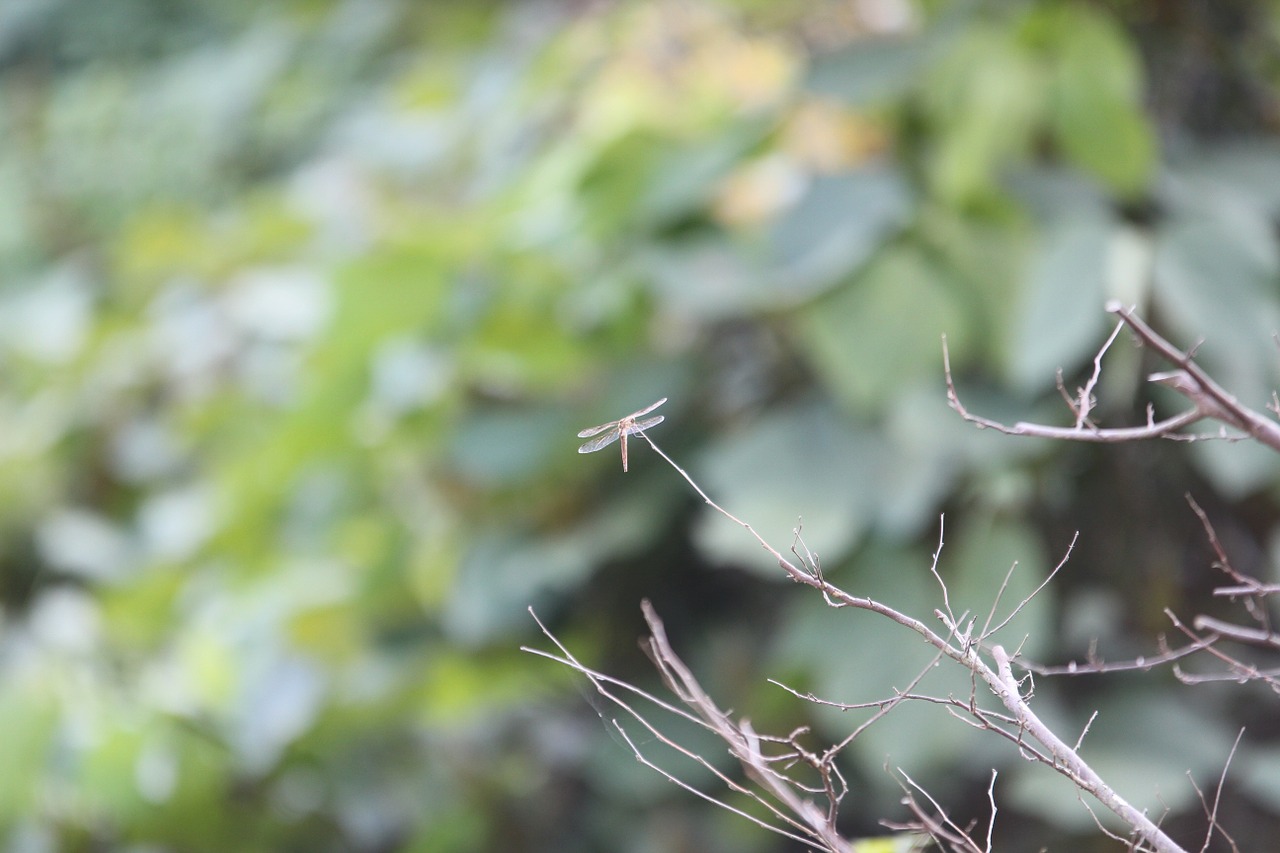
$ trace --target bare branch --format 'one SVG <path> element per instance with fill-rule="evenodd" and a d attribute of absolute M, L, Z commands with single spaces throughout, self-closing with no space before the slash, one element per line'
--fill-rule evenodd
<path fill-rule="evenodd" d="M 1196 630 L 1213 632 L 1221 637 L 1245 644 L 1274 648 L 1280 648 L 1280 634 L 1269 630 L 1247 628 L 1222 620 L 1207 616 L 1201 615 L 1194 618 L 1193 625 Z"/>
<path fill-rule="evenodd" d="M 1171 853 L 1183 850 L 1141 811 L 1137 810 L 1106 784 L 1096 772 L 1032 713 L 1021 697 L 1016 679 L 1012 675 L 1009 657 L 1001 645 L 991 648 L 998 669 L 997 695 L 1028 733 L 1047 747 L 1059 770 L 1076 784 L 1077 788 L 1090 794 L 1120 818 L 1160 853 Z"/>
<path fill-rule="evenodd" d="M 1202 675 L 1188 673 L 1175 665 L 1174 670 L 1175 676 L 1184 683 L 1190 684 L 1226 680 L 1233 680 L 1241 682 L 1256 680 L 1268 684 L 1275 692 L 1280 693 L 1280 670 L 1272 671 L 1261 670 L 1254 665 L 1243 662 L 1227 653 L 1214 643 L 1221 637 L 1216 632 L 1205 638 L 1201 638 L 1190 628 L 1180 621 L 1172 611 L 1166 609 L 1165 614 L 1181 632 L 1193 640 L 1202 641 L 1204 651 L 1217 658 L 1227 666 L 1228 674 Z"/>
<path fill-rule="evenodd" d="M 875 613 L 910 630 L 935 649 L 932 667 L 945 656 L 971 672 L 971 690 L 966 698 L 930 696 L 914 692 L 927 669 L 893 697 L 861 706 L 876 709 L 869 720 L 842 740 L 817 753 L 800 744 L 801 728 L 782 738 L 758 734 L 747 719 L 735 720 L 719 709 L 669 643 L 662 622 L 647 601 L 641 605 L 651 633 L 646 648 L 670 691 L 680 700 L 684 710 L 659 702 L 657 706 L 692 719 L 719 736 L 757 790 L 746 788 L 688 750 L 669 740 L 613 691 L 614 684 L 580 664 L 553 638 L 563 655 L 544 655 L 583 672 L 600 692 L 640 722 L 657 740 L 707 767 L 729 789 L 750 797 L 767 809 L 781 825 L 758 821 L 761 825 L 820 849 L 843 852 L 849 844 L 835 830 L 836 808 L 848 789 L 835 764 L 836 755 L 865 729 L 906 700 L 941 704 L 959 721 L 1007 739 L 1025 759 L 1040 762 L 1071 780 L 1080 794 L 1087 793 L 1120 818 L 1132 830 L 1136 848 L 1165 853 L 1183 853 L 1181 848 L 1146 814 L 1121 797 L 1080 757 L 1078 748 L 1067 745 L 1030 709 L 1030 694 L 1011 673 L 1012 659 L 1001 644 L 985 649 L 974 638 L 974 619 L 954 614 L 938 565 L 943 543 L 942 531 L 929 569 L 941 587 L 944 609 L 934 611 L 947 630 L 940 634 L 921 621 L 876 600 L 847 592 L 824 578 L 818 558 L 804 544 L 797 526 L 790 561 L 751 526 L 716 503 L 645 431 L 635 433 L 680 474 L 707 505 L 746 531 L 793 581 L 816 589 L 833 608 L 851 607 Z M 967 413 L 956 394 L 944 338 L 948 396 L 953 408 L 969 421 L 1005 432 L 1098 441 L 1113 441 L 1164 434 L 1208 415 L 1199 408 L 1158 424 L 1150 414 L 1148 426 L 1118 430 L 1099 430 L 1089 420 L 1103 356 L 1118 335 L 1119 324 L 1097 355 L 1094 372 L 1074 404 L 1076 428 L 1059 428 L 1020 424 L 1011 428 Z M 962 851 L 983 850 L 934 803 L 935 814 L 916 807 L 916 816 L 938 842 Z M 978 639 L 986 639 L 1006 626 L 1062 569 L 1075 546 L 1075 538 L 1051 574 L 993 627 L 1000 601 L 997 595 Z M 997 698 L 1004 711 L 991 710 L 978 704 L 980 682 Z M 1021 663 L 1027 685 L 1036 670 Z M 805 768 L 813 780 L 796 777 L 792 770 Z M 627 737 L 638 759 L 652 765 Z M 1190 356 L 1181 356 L 1180 367 L 1190 364 Z M 806 699 L 834 705 L 807 694 Z M 1202 647 L 1213 651 L 1211 638 Z"/>
<path fill-rule="evenodd" d="M 1185 371 L 1187 384 L 1191 390 L 1188 396 L 1196 402 L 1194 395 L 1210 400 L 1231 419 L 1240 418 L 1240 422 L 1231 424 L 1244 430 L 1264 444 L 1280 450 L 1280 426 L 1259 416 L 1242 405 L 1192 360 L 1198 344 L 1185 354 L 1159 335 L 1130 309 L 1113 300 L 1106 307 L 1107 312 L 1116 314 L 1148 345 L 1157 350 L 1164 358 Z M 1263 436 L 1255 433 L 1253 428 L 1258 428 L 1262 434 L 1270 434 L 1271 440 L 1264 440 Z M 1226 420 L 1215 413 L 1214 418 Z M 1261 423 L 1253 423 L 1256 418 Z"/>
<path fill-rule="evenodd" d="M 1193 623 L 1196 629 L 1212 631 L 1222 636 L 1242 643 L 1280 648 L 1280 635 L 1272 629 L 1270 612 L 1260 599 L 1280 591 L 1280 585 L 1267 585 L 1238 571 L 1234 568 L 1220 543 L 1214 528 L 1203 509 L 1188 494 L 1186 498 L 1192 509 L 1200 520 L 1207 538 L 1217 557 L 1214 566 L 1220 569 L 1237 582 L 1236 586 L 1219 588 L 1214 591 L 1215 596 L 1243 597 L 1246 610 L 1261 627 L 1257 628 L 1248 628 L 1203 615 L 1196 618 Z"/>
<path fill-rule="evenodd" d="M 642 611 L 651 633 L 647 646 L 672 690 L 708 724 L 716 731 L 749 776 L 798 817 L 810 835 L 831 851 L 845 851 L 850 844 L 836 832 L 832 817 L 810 800 L 798 794 L 794 786 L 774 771 L 761 752 L 760 739 L 745 719 L 735 726 L 729 719 L 728 714 L 716 707 L 692 673 L 671 647 L 662 622 L 648 601 L 642 601 Z"/>
<path fill-rule="evenodd" d="M 961 402 L 955 387 L 950 365 L 948 349 L 944 335 L 943 340 L 944 368 L 949 406 L 965 420 L 981 428 L 988 428 L 1009 435 L 1099 443 L 1119 443 L 1138 440 L 1173 436 L 1181 428 L 1209 417 L 1207 413 L 1195 408 L 1156 423 L 1149 414 L 1147 426 L 1140 427 L 1116 428 L 1097 428 L 1086 423 L 1072 427 L 1057 427 L 1024 422 L 1018 422 L 1011 426 L 970 413 Z"/>
<path fill-rule="evenodd" d="M 1214 588 L 1213 595 L 1223 597 L 1235 597 L 1256 595 L 1260 596 L 1280 593 L 1280 584 L 1267 584 L 1253 581 L 1245 585 Z"/>
<path fill-rule="evenodd" d="M 1167 385 L 1187 397 L 1204 416 L 1210 417 L 1241 430 L 1265 446 L 1280 451 L 1280 424 L 1243 405 L 1208 375 L 1193 359 L 1194 350 L 1184 353 L 1158 334 L 1134 313 L 1133 309 L 1113 300 L 1107 304 L 1106 310 L 1121 317 L 1142 341 L 1180 369 L 1166 374 L 1156 374 L 1149 378 Z"/>
<path fill-rule="evenodd" d="M 1087 763 L 1068 747 L 1034 714 L 1021 695 L 1009 667 L 1009 657 L 1000 645 L 991 649 L 998 668 L 992 668 L 979 656 L 975 646 L 965 640 L 957 645 L 928 628 L 924 623 L 873 599 L 854 596 L 826 580 L 818 573 L 810 573 L 790 562 L 748 524 L 719 506 L 696 483 L 684 469 L 679 466 L 644 432 L 641 437 L 689 483 L 708 505 L 743 528 L 770 554 L 793 580 L 815 588 L 836 605 L 853 607 L 877 613 L 915 632 L 939 652 L 966 667 L 991 690 L 1011 714 L 1018 727 L 1016 732 L 1006 731 L 987 717 L 979 717 L 977 722 L 984 727 L 999 732 L 1022 746 L 1024 732 L 1048 750 L 1047 759 L 1035 749 L 1032 754 L 1066 776 L 1105 805 L 1160 853 L 1174 853 L 1182 849 L 1142 812 L 1131 805 L 1105 783 Z M 958 626 L 939 611 L 953 635 Z M 960 705 L 972 714 L 975 710 L 967 705 Z"/>
<path fill-rule="evenodd" d="M 1155 421 L 1149 407 L 1147 424 L 1141 427 L 1099 428 L 1087 419 L 1093 405 L 1091 394 L 1100 375 L 1101 359 L 1114 340 L 1118 326 L 1094 358 L 1094 372 L 1076 399 L 1067 403 L 1075 416 L 1075 426 L 1062 427 L 1022 422 L 1010 426 L 970 413 L 962 404 L 955 388 L 945 335 L 943 339 L 944 368 L 949 406 L 963 418 L 981 428 L 990 428 L 1006 434 L 1098 443 L 1114 443 L 1156 438 L 1191 440 L 1207 438 L 1231 438 L 1224 431 L 1214 435 L 1186 435 L 1178 432 L 1181 428 L 1204 419 L 1216 420 L 1280 452 L 1280 424 L 1244 405 L 1219 385 L 1193 361 L 1194 349 L 1184 353 L 1157 333 L 1130 309 L 1113 300 L 1105 307 L 1108 312 L 1118 315 L 1140 340 L 1179 369 L 1172 371 L 1150 374 L 1148 380 L 1171 388 L 1193 403 L 1193 408 L 1161 421 Z"/>
<path fill-rule="evenodd" d="M 1096 652 L 1091 650 L 1085 662 L 1072 661 L 1064 665 L 1054 666 L 1046 666 L 1019 659 L 1014 660 L 1015 665 L 1042 676 L 1083 675 L 1129 671 L 1146 671 L 1188 656 L 1209 646 L 1216 638 L 1196 638 L 1191 644 L 1178 649 L 1167 649 L 1154 656 L 1142 656 L 1132 659 L 1114 662 L 1106 662 L 1096 656 Z M 1164 638 L 1160 637 L 1160 643 L 1164 645 Z"/>

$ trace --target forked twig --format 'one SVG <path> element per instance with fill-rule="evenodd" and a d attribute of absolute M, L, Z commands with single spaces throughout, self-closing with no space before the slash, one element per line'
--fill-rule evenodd
<path fill-rule="evenodd" d="M 903 804 L 907 806 L 916 817 L 918 823 L 913 825 L 891 826 L 896 829 L 912 829 L 925 832 L 940 844 L 944 842 L 956 853 L 990 853 L 990 841 L 988 836 L 988 846 L 985 850 L 976 843 L 968 832 L 973 827 L 961 828 L 951 819 L 933 797 L 904 771 L 898 767 L 898 773 L 907 783 L 898 782 L 904 791 Z M 926 811 L 915 798 L 914 792 L 918 792 L 928 800 L 933 812 Z M 993 795 L 995 776 L 994 770 L 991 783 L 988 789 L 989 795 Z M 993 799 L 992 825 L 995 816 Z"/>
<path fill-rule="evenodd" d="M 1237 658 L 1225 651 L 1218 642 L 1223 636 L 1210 629 L 1199 629 L 1209 631 L 1208 637 L 1201 637 L 1191 628 L 1187 626 L 1171 611 L 1166 609 L 1165 614 L 1179 631 L 1188 637 L 1203 644 L 1202 649 L 1226 665 L 1227 673 L 1200 674 L 1190 673 L 1175 664 L 1173 673 L 1182 683 L 1192 684 L 1230 680 L 1242 683 L 1250 681 L 1259 681 L 1268 685 L 1274 691 L 1280 694 L 1280 669 L 1265 670 Z M 1195 622 L 1199 623 L 1207 617 L 1198 617 Z"/>
<path fill-rule="evenodd" d="M 1012 426 L 969 412 L 960 399 L 954 383 L 946 337 L 943 336 L 943 353 L 948 405 L 965 420 L 982 429 L 991 429 L 1007 435 L 1099 443 L 1120 443 L 1129 441 L 1172 436 L 1181 428 L 1204 419 L 1207 415 L 1198 409 L 1192 409 L 1161 421 L 1156 421 L 1149 411 L 1147 426 L 1120 428 L 1099 428 L 1088 423 L 1070 427 L 1058 427 L 1027 422 L 1016 422 Z"/>
<path fill-rule="evenodd" d="M 961 402 L 954 383 L 945 335 L 942 341 L 948 404 L 965 420 L 981 428 L 990 428 L 1005 434 L 1097 443 L 1117 443 L 1154 438 L 1185 440 L 1233 437 L 1221 429 L 1217 434 L 1186 435 L 1179 432 L 1183 427 L 1207 419 L 1215 420 L 1280 452 L 1280 424 L 1243 404 L 1214 381 L 1193 359 L 1193 353 L 1180 350 L 1157 333 L 1129 308 L 1114 300 L 1105 307 L 1108 312 L 1119 316 L 1122 324 L 1129 327 L 1140 340 L 1179 369 L 1151 374 L 1148 380 L 1171 388 L 1192 402 L 1192 408 L 1157 422 L 1149 407 L 1146 426 L 1100 429 L 1086 418 L 1092 409 L 1091 395 L 1101 370 L 1101 359 L 1115 338 L 1115 330 L 1095 357 L 1093 374 L 1071 408 L 1076 417 L 1075 426 L 1061 427 L 1019 421 L 1011 426 L 970 413 Z"/>

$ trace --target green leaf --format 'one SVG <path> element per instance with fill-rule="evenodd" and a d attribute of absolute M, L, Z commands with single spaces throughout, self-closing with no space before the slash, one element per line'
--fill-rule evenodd
<path fill-rule="evenodd" d="M 860 106 L 903 95 L 909 89 L 915 76 L 928 60 L 937 40 L 915 35 L 906 37 L 889 37 L 877 39 L 860 39 L 842 49 L 818 57 L 813 64 L 806 82 L 807 87 L 821 94 L 836 97 L 847 103 Z"/>
<path fill-rule="evenodd" d="M 1068 375 L 1093 355 L 1105 334 L 1108 317 L 1102 310 L 1106 295 L 1106 259 L 1113 233 L 1110 221 L 1101 218 L 1082 217 L 1053 224 L 1034 262 L 1022 297 L 1016 336 L 1009 366 L 1011 378 L 1020 387 L 1028 391 L 1052 385 L 1056 371 L 1060 368 Z"/>
<path fill-rule="evenodd" d="M 592 553 L 581 538 L 573 537 L 540 540 L 525 536 L 493 532 L 479 535 L 462 560 L 443 620 L 445 628 L 455 642 L 464 646 L 477 646 L 503 635 L 517 633 L 528 623 L 527 607 L 540 604 L 548 593 L 568 588 L 585 577 L 592 567 Z"/>
<path fill-rule="evenodd" d="M 956 298 L 954 285 L 913 246 L 892 248 L 880 256 L 851 284 L 807 307 L 796 318 L 796 340 L 833 392 L 853 408 L 879 408 L 902 389 L 921 380 L 938 378 L 941 374 L 941 336 L 946 334 L 954 355 L 967 346 L 968 321 Z"/>
<path fill-rule="evenodd" d="M 573 421 L 561 410 L 549 407 L 524 406 L 510 409 L 474 410 L 459 423 L 448 449 L 448 456 L 457 473 L 476 486 L 487 488 L 513 485 L 529 479 L 545 469 L 558 451 L 564 453 L 575 430 Z"/>
<path fill-rule="evenodd" d="M 708 320 L 795 305 L 830 289 L 862 266 L 908 222 L 913 198 L 900 174 L 886 169 L 871 168 L 859 171 L 815 178 L 803 198 L 776 221 L 762 244 L 717 233 L 703 232 L 641 253 L 653 286 L 669 309 Z"/>
<path fill-rule="evenodd" d="M 1083 5 L 1055 7 L 1057 44 L 1052 87 L 1050 122 L 1058 145 L 1072 162 L 1103 180 L 1112 189 L 1126 196 L 1135 196 L 1147 185 L 1157 160 L 1154 135 L 1142 112 L 1140 64 L 1135 50 L 1111 20 Z"/>
<path fill-rule="evenodd" d="M 46 763 L 54 746 L 53 739 L 58 724 L 58 709 L 55 701 L 39 683 L 25 684 L 11 678 L 6 680 L 5 689 L 0 694 L 0 751 L 5 757 L 6 772 L 0 775 L 0 826 L 10 826 L 22 819 L 39 801 L 40 790 L 32 781 L 46 778 Z"/>
<path fill-rule="evenodd" d="M 924 108 L 935 130 L 931 140 L 934 147 L 927 167 L 931 185 L 943 199 L 958 206 L 992 190 L 997 169 L 1007 168 L 1010 158 L 1021 158 L 1030 145 L 1032 133 L 1043 111 L 1043 76 L 1031 53 L 1000 27 L 973 28 L 957 38 L 952 52 L 932 69 L 925 86 Z"/>
<path fill-rule="evenodd" d="M 927 252 L 929 260 L 940 268 L 942 277 L 964 306 L 974 327 L 962 338 L 970 341 L 968 349 L 956 350 L 957 329 L 947 330 L 952 346 L 953 366 L 960 370 L 968 358 L 983 364 L 1004 364 L 1012 340 L 1019 289 L 1022 285 L 1034 234 L 1031 229 L 1018 221 L 992 222 L 965 216 L 948 208 L 934 206 L 923 211 L 918 227 L 922 251 Z"/>
<path fill-rule="evenodd" d="M 507 516 L 500 527 L 476 532 L 458 567 L 441 619 L 452 640 L 467 648 L 523 632 L 529 625 L 528 606 L 535 606 L 579 585 L 604 560 L 624 557 L 651 542 L 667 516 L 673 482 L 654 479 L 624 489 L 616 500 L 603 502 L 598 511 L 565 532 L 539 536 L 509 529 L 514 522 Z"/>
<path fill-rule="evenodd" d="M 885 458 L 875 500 L 877 529 L 890 537 L 907 537 L 920 534 L 937 526 L 939 509 L 960 478 L 979 472 L 988 476 L 1007 470 L 1017 461 L 1043 452 L 1043 443 L 1032 440 L 1013 440 L 989 430 L 978 430 L 958 416 L 948 405 L 940 378 L 936 383 L 905 391 L 894 398 L 887 414 L 883 431 L 886 437 Z M 966 401 L 989 411 L 987 400 L 980 396 L 966 397 Z"/>
<path fill-rule="evenodd" d="M 795 287 L 799 286 L 811 293 L 829 287 L 862 265 L 896 232 L 906 224 L 911 206 L 911 194 L 899 172 L 878 168 L 871 168 L 856 172 L 816 178 L 803 199 L 777 222 L 770 235 L 770 259 L 773 275 Z"/>
<path fill-rule="evenodd" d="M 641 252 L 641 263 L 647 273 L 650 286 L 664 308 L 677 315 L 705 321 L 742 316 L 779 301 L 792 301 L 780 282 L 771 280 L 761 272 L 761 252 L 758 247 L 744 245 L 724 235 L 706 233 Z"/>
<path fill-rule="evenodd" d="M 627 230 L 652 229 L 672 221 L 698 208 L 761 132 L 755 125 L 745 124 L 718 134 L 709 134 L 697 144 L 683 143 L 651 131 L 633 131 L 613 141 L 601 150 L 582 176 L 578 200 L 583 206 L 584 222 L 579 226 L 599 238 L 613 238 Z"/>
<path fill-rule="evenodd" d="M 1225 141 L 1221 144 L 1192 152 L 1171 164 L 1171 172 L 1189 183 L 1192 196 L 1202 199 L 1224 192 L 1253 205 L 1273 216 L 1280 214 L 1280 182 L 1274 178 L 1280 171 L 1280 145 L 1269 139 Z"/>

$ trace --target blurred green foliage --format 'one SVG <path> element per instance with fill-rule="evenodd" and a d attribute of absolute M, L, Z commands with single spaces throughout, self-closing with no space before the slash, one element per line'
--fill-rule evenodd
<path fill-rule="evenodd" d="M 1071 386 L 1107 335 L 1106 298 L 1136 304 L 1251 405 L 1264 406 L 1277 383 L 1273 337 L 1280 324 L 1280 147 L 1275 140 L 1277 15 L 1267 7 L 1028 1 L 1013 3 L 644 3 L 184 2 L 39 0 L 0 8 L 0 731 L 0 835 L 7 850 L 770 850 L 775 840 L 639 769 L 565 672 L 516 649 L 536 640 L 531 605 L 583 659 L 649 682 L 635 645 L 640 597 L 653 597 L 682 649 L 721 701 L 766 725 L 840 738 L 856 720 L 793 700 L 766 676 L 844 703 L 884 698 L 929 660 L 915 639 L 792 589 L 741 530 L 706 510 L 639 440 L 624 478 L 613 451 L 577 456 L 573 432 L 670 396 L 655 438 L 721 502 L 785 549 L 797 527 L 833 579 L 924 618 L 941 602 L 927 568 L 946 512 L 942 568 L 959 608 L 983 614 L 1015 562 L 1003 607 L 1035 587 L 1081 530 L 1070 568 L 1005 630 L 1008 643 L 1047 661 L 1082 655 L 1096 638 L 1110 659 L 1151 651 L 1165 605 L 1185 615 L 1207 609 L 1211 557 L 1180 495 L 1192 489 L 1250 572 L 1269 577 L 1280 464 L 1242 444 L 1083 449 L 977 433 L 945 408 L 939 340 L 945 333 L 968 405 L 998 418 L 1060 420 L 1054 370 Z M 1071 733 L 1098 709 L 1086 747 L 1128 798 L 1193 825 L 1199 806 L 1182 775 L 1215 780 L 1244 715 L 1212 688 L 1176 688 L 1157 673 L 1139 682 L 1038 682 L 1036 707 Z M 1025 839 L 1094 831 L 1090 815 L 1043 772 L 929 707 L 904 708 L 867 732 L 849 753 L 849 833 L 869 837 L 898 806 L 888 767 L 903 766 L 960 815 L 985 814 L 985 779 L 998 766 L 1008 823 Z M 1232 802 L 1275 826 L 1276 729 L 1261 723 L 1234 764 Z M 1141 422 L 1146 359 L 1120 339 L 1100 390 L 1107 424 Z M 967 680 L 940 670 L 926 688 L 967 694 Z"/>

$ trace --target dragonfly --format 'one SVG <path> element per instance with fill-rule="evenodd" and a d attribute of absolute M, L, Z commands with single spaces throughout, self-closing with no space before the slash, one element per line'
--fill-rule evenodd
<path fill-rule="evenodd" d="M 622 462 L 624 472 L 628 471 L 627 440 L 628 435 L 639 433 L 663 422 L 665 418 L 661 415 L 640 419 L 667 401 L 665 397 L 644 408 L 619 419 L 597 426 L 581 430 L 578 434 L 579 439 L 597 436 L 579 447 L 578 453 L 589 453 L 597 451 L 620 439 Z"/>

